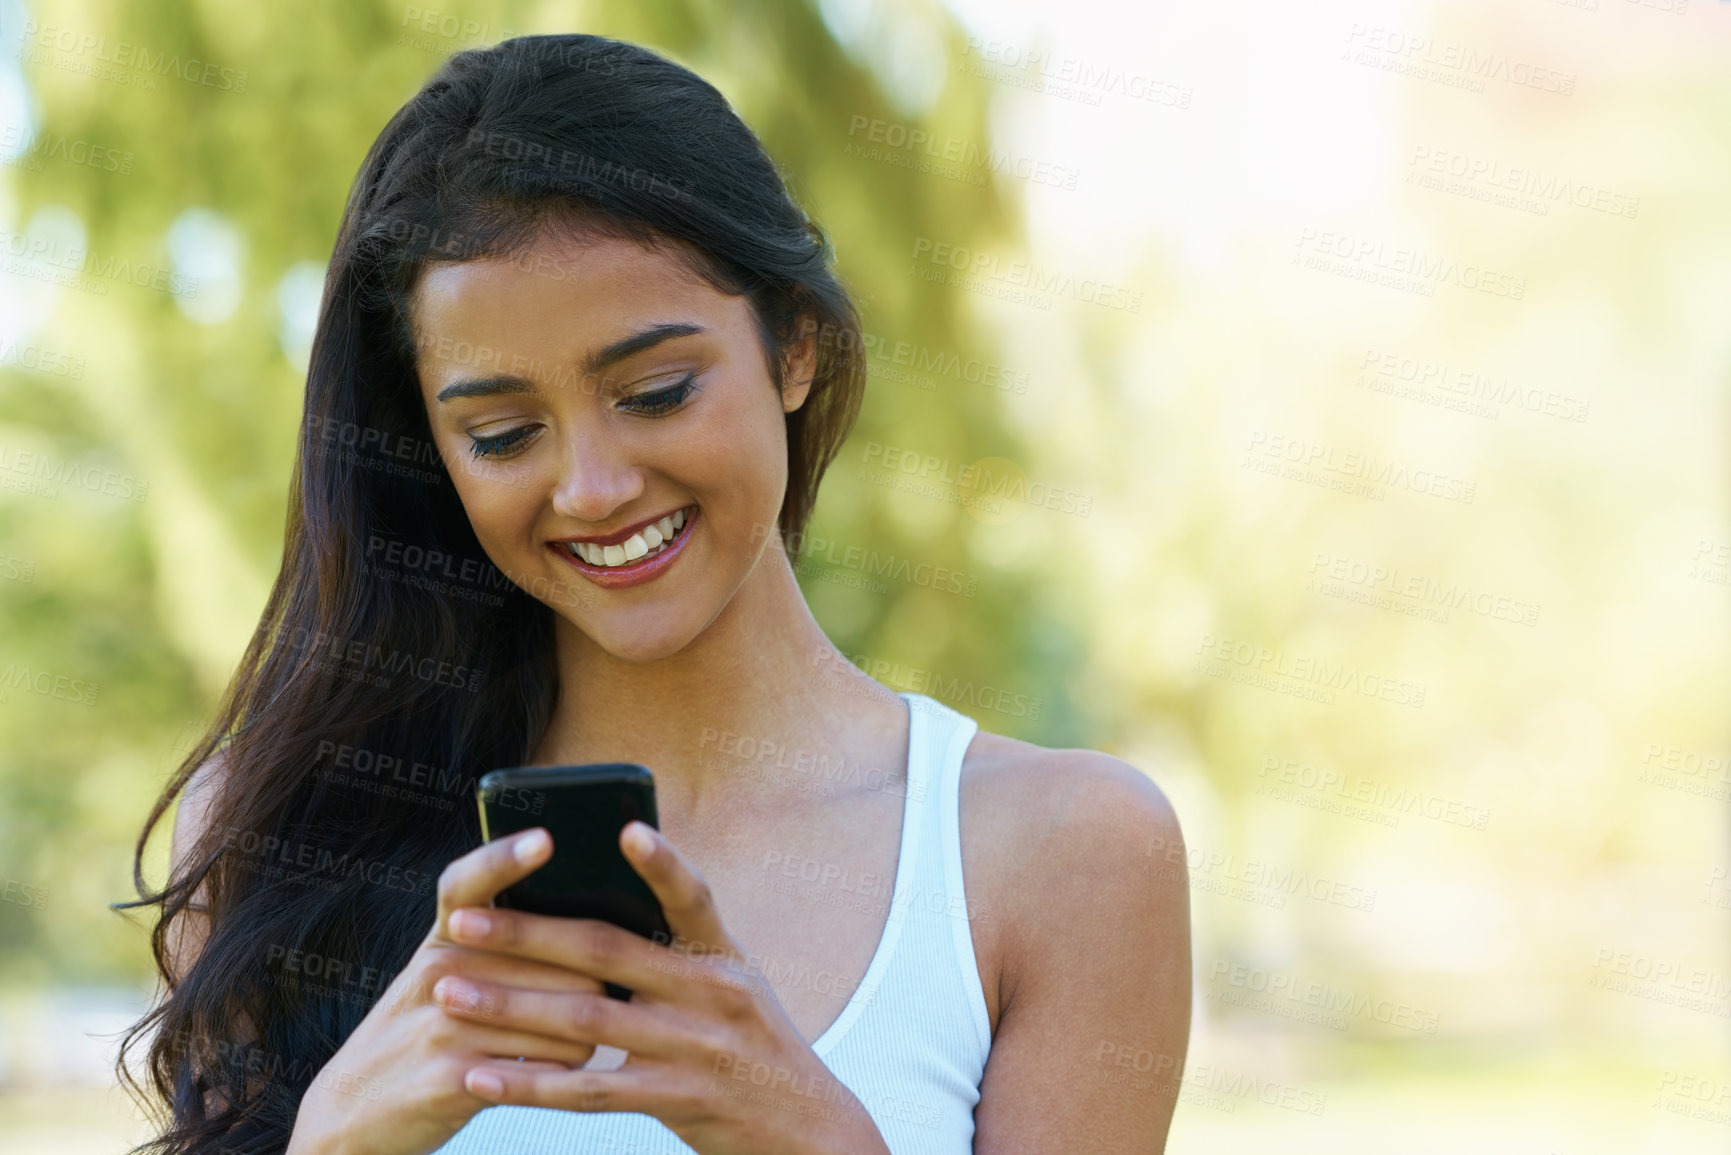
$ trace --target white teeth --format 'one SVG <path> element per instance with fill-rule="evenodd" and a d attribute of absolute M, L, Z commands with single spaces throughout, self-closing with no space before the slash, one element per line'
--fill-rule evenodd
<path fill-rule="evenodd" d="M 620 544 L 602 546 L 594 543 L 576 542 L 562 543 L 570 553 L 591 565 L 606 567 L 620 566 L 660 553 L 684 526 L 686 520 L 683 508 L 643 528 Z"/>

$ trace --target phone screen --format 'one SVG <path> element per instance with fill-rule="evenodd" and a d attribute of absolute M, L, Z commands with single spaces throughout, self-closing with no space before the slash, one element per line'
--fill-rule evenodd
<path fill-rule="evenodd" d="M 537 826 L 547 828 L 554 842 L 550 861 L 495 896 L 495 906 L 553 916 L 600 919 L 664 944 L 672 939 L 664 914 L 653 892 L 617 846 L 620 832 L 632 819 L 658 826 L 652 774 L 646 767 L 626 762 L 572 766 L 511 768 L 485 774 L 476 785 L 483 837 L 489 841 Z M 608 995 L 628 1000 L 630 990 L 609 981 Z"/>

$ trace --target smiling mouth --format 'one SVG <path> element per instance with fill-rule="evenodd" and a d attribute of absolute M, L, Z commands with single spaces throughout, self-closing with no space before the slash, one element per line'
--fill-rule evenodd
<path fill-rule="evenodd" d="M 579 562 L 601 569 L 625 568 L 655 557 L 668 550 L 684 536 L 695 515 L 695 507 L 686 507 L 643 527 L 621 542 L 604 546 L 594 543 L 564 541 L 551 543 L 555 549 L 566 553 Z"/>

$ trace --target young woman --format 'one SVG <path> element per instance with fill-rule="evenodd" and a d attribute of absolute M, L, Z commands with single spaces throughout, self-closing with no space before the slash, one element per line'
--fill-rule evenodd
<path fill-rule="evenodd" d="M 794 205 L 761 145 L 709 83 L 642 47 L 574 35 L 523 38 L 455 56 L 390 122 L 363 162 L 330 264 L 312 360 L 282 570 L 219 716 L 155 805 L 138 848 L 179 793 L 169 885 L 134 904 L 161 907 L 152 944 L 167 994 L 127 1040 L 149 1033 L 149 1075 L 171 1118 L 149 1151 L 407 1155 L 496 1152 L 751 1153 L 1149 1152 L 1163 1147 L 1188 1044 L 1190 962 L 1183 844 L 1170 807 L 1144 774 L 1098 752 L 1044 749 L 990 734 L 933 698 L 884 689 L 835 650 L 804 604 L 789 557 L 858 408 L 865 377 L 857 313 L 831 271 L 825 234 Z M 497 766 L 636 761 L 654 770 L 662 829 L 627 825 L 619 845 L 661 900 L 676 938 L 658 944 L 599 921 L 539 917 L 490 907 L 495 894 L 548 859 L 544 829 L 481 845 L 472 794 L 475 776 Z"/>

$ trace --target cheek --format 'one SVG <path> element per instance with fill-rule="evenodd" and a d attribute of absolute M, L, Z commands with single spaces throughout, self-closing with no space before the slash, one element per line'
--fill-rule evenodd
<path fill-rule="evenodd" d="M 762 379 L 746 379 L 729 397 L 729 405 L 713 414 L 700 435 L 685 447 L 684 468 L 696 481 L 698 472 L 707 479 L 711 488 L 728 494 L 731 499 L 754 506 L 770 503 L 779 508 L 781 488 L 785 485 L 787 445 L 784 416 L 773 391 Z M 760 510 L 740 511 L 743 516 L 757 516 Z"/>
<path fill-rule="evenodd" d="M 522 540 L 523 526 L 534 524 L 537 508 L 533 489 L 520 474 L 515 480 L 520 483 L 467 473 L 459 466 L 452 479 L 462 506 L 479 541 L 497 561 L 500 551 L 509 552 Z"/>

